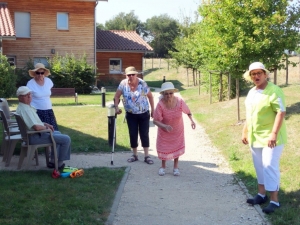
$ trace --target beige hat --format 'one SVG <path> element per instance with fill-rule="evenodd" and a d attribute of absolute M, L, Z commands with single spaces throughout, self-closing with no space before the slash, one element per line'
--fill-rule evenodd
<path fill-rule="evenodd" d="M 40 63 L 38 63 L 35 65 L 35 69 L 31 70 L 28 71 L 30 76 L 33 77 L 35 77 L 35 72 L 40 69 L 44 69 L 44 76 L 48 76 L 52 74 L 50 73 L 49 69 L 45 68 L 44 64 Z"/>
<path fill-rule="evenodd" d="M 135 68 L 136 67 L 131 66 L 129 68 L 128 66 L 125 70 L 125 75 L 132 74 L 138 74 L 138 73 Z"/>
<path fill-rule="evenodd" d="M 261 63 L 259 62 L 255 62 L 253 63 L 249 66 L 249 70 L 244 73 L 243 75 L 244 79 L 249 80 L 247 81 L 251 81 L 250 72 L 253 70 L 260 69 L 264 71 L 265 71 L 266 75 L 269 75 L 270 73 L 266 68 L 265 70 L 265 66 Z"/>
<path fill-rule="evenodd" d="M 170 90 L 174 90 L 172 91 L 176 92 L 179 90 L 175 88 L 172 82 L 166 82 L 162 84 L 160 94 L 161 94 L 165 91 Z"/>
<path fill-rule="evenodd" d="M 25 95 L 31 92 L 31 90 L 26 86 L 20 86 L 17 90 L 16 94 L 17 96 L 21 95 Z"/>

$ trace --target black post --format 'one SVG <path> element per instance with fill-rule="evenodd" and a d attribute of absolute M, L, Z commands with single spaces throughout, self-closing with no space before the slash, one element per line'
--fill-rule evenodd
<path fill-rule="evenodd" d="M 167 82 L 166 81 L 165 76 L 163 76 L 163 83 Z"/>
<path fill-rule="evenodd" d="M 105 93 L 106 91 L 104 87 L 101 88 L 102 96 L 102 107 L 104 108 L 106 104 L 105 103 Z"/>
<path fill-rule="evenodd" d="M 113 143 L 116 143 L 116 136 L 114 140 L 114 137 L 115 127 L 116 118 L 115 109 L 114 105 L 113 104 L 108 107 L 108 142 L 109 146 L 113 146 Z"/>
<path fill-rule="evenodd" d="M 115 123 L 115 116 L 108 116 L 108 140 L 109 146 L 112 146 L 113 145 L 114 137 L 114 133 L 115 129 L 114 131 Z M 115 142 L 116 144 L 116 140 L 115 138 Z"/>

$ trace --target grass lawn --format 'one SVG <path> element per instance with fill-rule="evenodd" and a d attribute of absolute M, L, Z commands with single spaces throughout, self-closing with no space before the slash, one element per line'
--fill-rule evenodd
<path fill-rule="evenodd" d="M 116 192 L 120 182 L 124 174 L 125 168 L 116 169 L 100 168 L 92 168 L 90 169 L 85 169 L 85 173 L 82 177 L 74 178 L 66 178 L 52 179 L 49 171 L 30 171 L 26 172 L 6 171 L 1 171 L 0 176 L 0 225 L 40 225 L 44 224 L 67 225 L 103 225 L 107 219 Z"/>

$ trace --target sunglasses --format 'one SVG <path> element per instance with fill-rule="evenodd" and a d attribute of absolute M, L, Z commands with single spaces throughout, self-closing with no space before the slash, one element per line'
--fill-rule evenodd
<path fill-rule="evenodd" d="M 44 75 L 44 72 L 35 72 L 36 75 Z"/>
<path fill-rule="evenodd" d="M 174 92 L 168 92 L 170 93 L 166 92 L 164 94 L 165 96 L 170 95 L 174 94 L 172 93 Z"/>
<path fill-rule="evenodd" d="M 135 74 L 127 74 L 128 77 L 135 76 Z"/>

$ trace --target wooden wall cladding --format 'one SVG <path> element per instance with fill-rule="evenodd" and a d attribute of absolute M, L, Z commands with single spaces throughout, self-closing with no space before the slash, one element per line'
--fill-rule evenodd
<path fill-rule="evenodd" d="M 15 12 L 29 12 L 31 16 L 31 38 L 17 38 L 17 40 L 3 40 L 3 54 L 16 57 L 16 66 L 20 68 L 23 67 L 30 58 L 39 57 L 47 57 L 51 58 L 55 55 L 51 53 L 51 49 L 55 49 L 55 54 L 61 55 L 72 54 L 79 57 L 86 53 L 87 61 L 94 66 L 95 51 L 94 50 L 95 41 L 94 37 L 95 9 L 95 2 L 85 2 L 66 0 L 55 1 L 51 0 L 6 0 L 8 8 L 11 14 L 13 22 L 14 24 L 14 16 Z M 69 14 L 69 30 L 57 30 L 56 22 L 57 12 L 64 12 Z"/>

